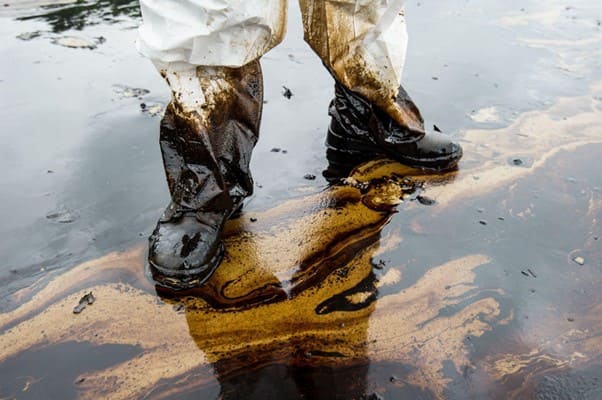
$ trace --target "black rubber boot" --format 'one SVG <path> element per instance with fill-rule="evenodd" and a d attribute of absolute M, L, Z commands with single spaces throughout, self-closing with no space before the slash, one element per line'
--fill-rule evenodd
<path fill-rule="evenodd" d="M 255 61 L 238 69 L 226 69 L 227 73 L 220 76 L 228 83 L 228 90 L 213 97 L 209 115 L 183 110 L 176 100 L 171 102 L 161 123 L 160 141 L 165 171 L 172 199 L 149 239 L 149 265 L 154 279 L 161 285 L 176 289 L 185 289 L 201 285 L 209 278 L 221 261 L 224 251 L 221 235 L 225 221 L 239 210 L 245 197 L 253 193 L 253 183 L 249 169 L 251 154 L 258 137 L 263 100 L 262 76 L 259 62 Z"/>
<path fill-rule="evenodd" d="M 454 169 L 462 156 L 462 147 L 448 136 L 437 132 L 413 131 L 398 124 L 383 111 L 366 100 L 337 82 L 335 86 L 335 97 L 331 103 L 329 110 L 331 121 L 327 137 L 327 155 L 330 165 L 337 173 L 346 172 L 361 162 L 380 157 L 387 157 L 409 166 L 426 170 L 443 171 Z M 400 87 L 397 103 L 417 116 L 417 120 L 423 121 L 419 111 L 404 89 Z"/>

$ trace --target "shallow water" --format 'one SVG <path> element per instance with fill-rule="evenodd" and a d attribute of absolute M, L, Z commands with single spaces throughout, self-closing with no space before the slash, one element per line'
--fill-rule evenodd
<path fill-rule="evenodd" d="M 256 192 L 248 201 L 243 216 L 228 227 L 231 254 L 212 287 L 228 289 L 216 297 L 210 289 L 183 299 L 157 296 L 142 273 L 145 240 L 168 201 L 158 145 L 158 117 L 142 110 L 168 102 L 168 90 L 147 60 L 137 56 L 133 44 L 137 22 L 136 1 L 99 1 L 37 9 L 31 2 L 10 2 L 1 11 L 0 113 L 0 167 L 7 172 L 0 177 L 0 282 L 1 368 L 0 396 L 40 399 L 49 387 L 62 398 L 112 392 L 115 397 L 186 397 L 263 398 L 377 398 L 600 398 L 602 394 L 599 291 L 601 281 L 602 129 L 602 6 L 595 1 L 487 2 L 408 3 L 410 44 L 404 85 L 431 124 L 462 140 L 466 154 L 458 173 L 439 178 L 398 170 L 426 186 L 384 216 L 359 208 L 328 211 L 338 192 L 329 190 L 321 172 L 326 168 L 324 141 L 333 82 L 302 40 L 299 12 L 292 3 L 286 42 L 263 58 L 266 99 L 261 137 L 253 157 Z M 86 288 L 92 287 L 98 300 L 75 319 L 69 312 Z M 73 368 L 49 376 L 42 371 L 63 353 Z M 385 167 L 358 173 L 368 182 L 399 167 Z M 429 207 L 414 200 L 418 192 L 436 201 Z M 103 267 L 96 272 L 78 264 L 88 260 Z M 327 236 L 332 232 L 353 232 L 344 240 Z M 106 345 L 106 359 L 89 362 Z M 62 47 L 63 40 L 94 49 Z M 229 264 L 247 272 L 241 280 Z M 150 373 L 127 369 L 127 361 Z M 126 251 L 112 258 L 98 258 L 114 251 Z M 283 85 L 291 90 L 292 98 L 283 97 Z M 132 333 L 120 317 L 139 329 Z M 63 381 L 65 387 L 49 386 L 51 381 Z M 383 186 L 374 189 L 378 195 L 388 193 Z M 68 334 L 53 326 L 59 320 Z M 338 309 L 345 301 L 352 311 Z"/>

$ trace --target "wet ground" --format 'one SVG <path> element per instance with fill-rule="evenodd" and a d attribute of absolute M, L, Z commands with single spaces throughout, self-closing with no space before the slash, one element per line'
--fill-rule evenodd
<path fill-rule="evenodd" d="M 286 42 L 263 58 L 266 92 L 262 135 L 253 157 L 256 191 L 241 216 L 227 227 L 227 259 L 207 287 L 180 299 L 156 291 L 144 274 L 145 241 L 168 200 L 158 145 L 159 113 L 168 100 L 168 90 L 148 61 L 138 56 L 133 46 L 138 16 L 136 1 L 68 2 L 40 7 L 40 1 L 7 1 L 1 10 L 0 121 L 0 221 L 0 397 L 5 398 L 321 398 L 435 398 L 602 399 L 602 316 L 600 288 L 602 281 L 602 164 L 602 5 L 596 1 L 487 1 L 409 2 L 410 47 L 403 81 L 429 123 L 461 140 L 466 152 L 458 173 L 428 176 L 384 160 L 361 167 L 345 183 L 330 188 L 321 174 L 327 165 L 323 143 L 333 82 L 302 39 L 299 12 L 292 1 Z M 75 314 L 71 311 L 89 291 L 96 300 Z"/>

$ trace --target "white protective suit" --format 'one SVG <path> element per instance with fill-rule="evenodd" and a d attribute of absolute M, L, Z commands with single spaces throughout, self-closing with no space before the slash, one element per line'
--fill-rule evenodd
<path fill-rule="evenodd" d="M 282 41 L 285 32 L 287 8 L 286 0 L 140 0 L 143 22 L 139 30 L 138 50 L 152 60 L 160 71 L 166 75 L 175 94 L 184 90 L 174 81 L 188 82 L 199 74 L 185 71 L 197 66 L 208 67 L 239 67 L 257 59 Z M 406 54 L 407 34 L 403 9 L 404 0 L 300 0 L 305 35 L 305 39 L 337 80 L 348 88 L 362 95 L 388 112 L 393 118 L 412 126 L 403 115 L 396 118 L 395 113 L 399 111 L 390 102 L 397 95 Z"/>

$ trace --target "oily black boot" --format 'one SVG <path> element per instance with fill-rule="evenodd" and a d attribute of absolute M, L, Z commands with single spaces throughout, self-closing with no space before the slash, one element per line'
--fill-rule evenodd
<path fill-rule="evenodd" d="M 263 100 L 262 76 L 259 62 L 255 61 L 240 68 L 220 68 L 202 76 L 199 82 L 220 90 L 209 93 L 210 88 L 204 94 L 205 101 L 196 111 L 179 103 L 178 91 L 174 91 L 174 99 L 167 108 L 160 128 L 160 142 L 165 170 L 171 197 L 171 201 L 149 239 L 149 262 L 152 275 L 159 284 L 175 289 L 185 289 L 201 285 L 210 277 L 221 261 L 224 251 L 221 235 L 226 220 L 239 210 L 245 197 L 253 193 L 253 183 L 249 169 L 252 150 L 258 138 Z"/>
<path fill-rule="evenodd" d="M 454 169 L 462 156 L 462 148 L 448 136 L 437 132 L 424 133 L 424 130 L 412 130 L 398 124 L 383 111 L 360 96 L 337 82 L 335 86 L 335 97 L 331 103 L 329 110 L 331 121 L 327 137 L 327 155 L 330 164 L 329 169 L 337 170 L 337 174 L 346 173 L 361 162 L 380 157 L 387 157 L 409 166 L 426 170 L 443 171 Z M 402 87 L 400 87 L 396 102 L 410 113 L 423 125 L 423 120 L 418 109 Z"/>

